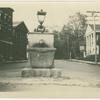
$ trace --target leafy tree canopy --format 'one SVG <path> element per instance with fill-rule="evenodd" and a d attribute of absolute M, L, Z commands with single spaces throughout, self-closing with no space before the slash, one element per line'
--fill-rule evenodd
<path fill-rule="evenodd" d="M 64 25 L 63 29 L 64 27 L 68 32 L 69 30 L 69 33 L 77 37 L 77 38 L 83 36 L 84 36 L 86 28 L 86 15 L 82 14 L 79 12 L 75 13 L 74 15 L 70 16 L 69 15 L 69 19 L 67 25 Z"/>

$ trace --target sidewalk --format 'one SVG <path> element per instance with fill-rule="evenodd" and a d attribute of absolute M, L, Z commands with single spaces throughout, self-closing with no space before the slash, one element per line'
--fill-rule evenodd
<path fill-rule="evenodd" d="M 69 59 L 69 61 L 76 62 L 84 63 L 89 64 L 96 65 L 100 66 L 100 62 L 97 62 L 97 65 L 95 62 L 82 60 L 73 59 Z"/>
<path fill-rule="evenodd" d="M 10 61 L 0 62 L 0 64 L 4 64 L 13 63 L 21 63 L 28 62 L 28 60 L 16 60 L 14 61 Z"/>
<path fill-rule="evenodd" d="M 5 63 L 21 63 L 28 62 L 28 60 L 18 60 L 14 61 L 8 61 Z"/>

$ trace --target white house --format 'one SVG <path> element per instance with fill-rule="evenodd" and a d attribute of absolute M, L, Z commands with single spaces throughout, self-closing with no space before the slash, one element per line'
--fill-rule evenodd
<path fill-rule="evenodd" d="M 98 39 L 97 40 L 97 46 L 96 44 L 97 50 L 97 55 L 100 55 L 100 42 L 99 44 L 100 40 L 100 24 L 96 24 L 95 29 L 96 27 L 96 38 L 95 37 L 94 28 L 93 24 L 89 24 L 87 27 L 85 36 L 86 38 L 86 58 L 88 56 L 95 55 L 95 49 L 96 51 L 95 46 L 95 39 Z"/>

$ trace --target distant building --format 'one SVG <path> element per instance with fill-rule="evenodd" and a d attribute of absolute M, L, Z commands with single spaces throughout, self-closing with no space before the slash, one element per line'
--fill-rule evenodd
<path fill-rule="evenodd" d="M 13 57 L 16 61 L 17 60 L 27 59 L 27 54 L 26 56 L 27 52 L 26 49 L 27 51 L 27 45 L 28 41 L 27 36 L 28 30 L 24 22 L 14 22 L 13 25 Z"/>
<path fill-rule="evenodd" d="M 89 59 L 94 59 L 95 51 L 95 35 L 94 31 L 93 24 L 89 24 L 87 27 L 86 34 L 85 33 L 86 37 L 86 57 L 90 57 L 88 56 L 92 57 Z M 97 48 L 97 54 L 99 59 L 100 57 L 100 24 L 96 24 L 96 34 L 97 38 L 96 36 L 97 40 L 97 44 L 96 46 Z"/>
<path fill-rule="evenodd" d="M 14 22 L 13 24 L 13 14 L 14 10 L 12 8 L 4 7 L 5 8 L 0 8 L 0 61 L 16 60 L 21 60 L 26 59 L 27 40 L 27 36 L 28 30 L 24 22 Z"/>
<path fill-rule="evenodd" d="M 12 34 L 13 30 L 12 23 L 13 11 L 15 11 L 11 8 L 0 8 L 0 59 L 7 60 L 7 59 L 12 58 L 12 43 L 13 45 L 12 40 Z"/>
<path fill-rule="evenodd" d="M 13 27 L 12 26 L 13 20 L 12 16 L 13 18 L 13 11 L 15 11 L 11 8 L 0 8 L 0 40 L 11 41 L 12 41 L 11 38 L 12 40 L 12 35 Z"/>

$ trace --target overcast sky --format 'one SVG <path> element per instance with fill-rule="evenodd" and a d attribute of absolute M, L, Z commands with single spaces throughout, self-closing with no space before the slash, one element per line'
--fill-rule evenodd
<path fill-rule="evenodd" d="M 68 17 L 70 15 L 74 14 L 75 12 L 79 12 L 79 11 L 84 13 L 85 12 L 88 10 L 93 10 L 100 11 L 100 2 L 12 2 L 8 3 L 6 2 L 4 3 L 0 3 L 0 7 L 10 7 L 14 9 L 14 11 L 13 16 L 14 14 L 13 20 L 16 21 L 24 21 L 27 26 L 29 30 L 29 31 L 33 31 L 35 27 L 36 28 L 38 24 L 38 23 L 36 14 L 38 10 L 42 9 L 47 12 L 47 14 L 46 19 L 44 24 L 45 26 L 49 26 L 50 29 L 50 26 L 53 30 L 53 27 L 56 28 L 56 26 L 59 27 L 60 30 L 62 26 L 67 23 Z"/>

